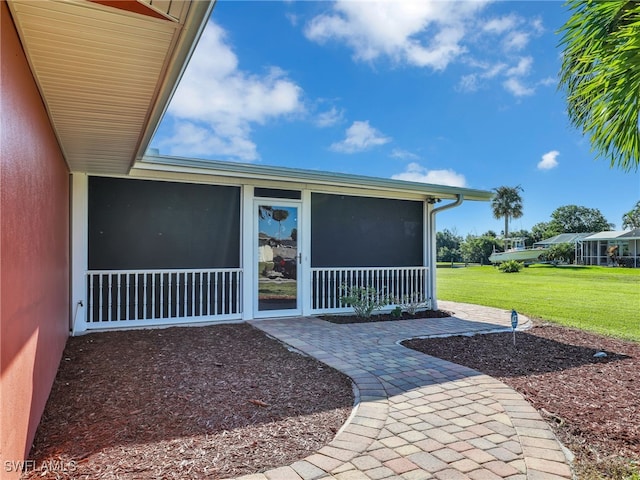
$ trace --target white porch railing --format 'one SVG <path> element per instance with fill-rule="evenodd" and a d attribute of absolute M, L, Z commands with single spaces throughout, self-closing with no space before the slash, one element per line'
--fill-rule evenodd
<path fill-rule="evenodd" d="M 379 301 L 386 297 L 393 302 L 408 298 L 415 302 L 429 302 L 430 300 L 427 296 L 429 280 L 428 267 L 418 266 L 414 267 L 356 267 L 311 268 L 312 286 L 312 303 L 311 308 L 314 313 L 335 313 L 351 311 L 339 298 L 346 293 L 342 286 L 353 287 L 375 287 Z"/>
<path fill-rule="evenodd" d="M 87 329 L 96 328 L 116 328 L 130 326 L 218 320 L 240 318 L 242 310 L 241 288 L 242 268 L 227 269 L 135 270 L 108 270 L 87 272 Z"/>

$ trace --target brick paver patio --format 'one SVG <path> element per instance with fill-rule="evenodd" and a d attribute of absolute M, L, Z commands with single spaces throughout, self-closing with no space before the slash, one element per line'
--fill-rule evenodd
<path fill-rule="evenodd" d="M 551 429 L 532 406 L 518 393 L 497 380 L 470 369 L 404 348 L 398 342 L 408 338 L 437 335 L 482 333 L 510 327 L 510 311 L 449 302 L 439 302 L 439 308 L 455 312 L 455 316 L 449 318 L 339 325 L 312 318 L 297 318 L 255 321 L 251 324 L 298 350 L 350 376 L 357 387 L 357 404 L 352 415 L 331 443 L 308 457 L 291 465 L 244 477 L 241 480 L 384 479 L 469 479 L 476 480 L 509 479 L 513 480 L 570 479 L 573 473 L 564 451 Z M 520 315 L 520 328 L 528 328 L 530 321 Z"/>

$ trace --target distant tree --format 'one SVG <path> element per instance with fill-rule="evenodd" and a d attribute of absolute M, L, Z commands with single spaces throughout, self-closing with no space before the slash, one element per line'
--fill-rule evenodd
<path fill-rule="evenodd" d="M 633 209 L 623 215 L 622 220 L 622 229 L 635 229 L 640 228 L 640 201 L 638 201 Z"/>
<path fill-rule="evenodd" d="M 461 261 L 460 243 L 464 240 L 454 232 L 446 229 L 441 232 L 436 232 L 436 241 L 437 261 L 446 262 L 452 262 Z"/>
<path fill-rule="evenodd" d="M 456 262 L 461 261 L 461 253 L 459 249 L 451 249 L 448 247 L 442 247 L 437 250 L 437 262 Z"/>
<path fill-rule="evenodd" d="M 590 136 L 592 147 L 599 155 L 609 159 L 612 167 L 616 165 L 626 171 L 637 170 L 640 160 L 640 48 L 640 2 L 636 0 L 569 0 L 567 3 L 572 14 L 561 30 L 563 51 L 559 87 L 566 90 L 569 119 L 574 126 Z"/>
<path fill-rule="evenodd" d="M 291 232 L 290 236 L 293 241 L 297 241 L 297 229 L 295 228 L 294 227 L 291 231 Z"/>
<path fill-rule="evenodd" d="M 554 229 L 550 222 L 541 222 L 534 225 L 531 230 L 531 239 L 533 243 L 553 237 L 562 232 L 560 232 Z"/>
<path fill-rule="evenodd" d="M 573 263 L 575 259 L 575 245 L 571 243 L 561 243 L 552 245 L 546 252 L 545 255 L 547 259 L 552 261 L 561 262 Z"/>
<path fill-rule="evenodd" d="M 495 193 L 491 203 L 491 206 L 494 218 L 498 219 L 503 218 L 505 223 L 504 234 L 505 238 L 509 237 L 509 220 L 522 217 L 523 213 L 523 208 L 522 199 L 519 192 L 524 191 L 520 185 L 513 187 L 502 186 L 493 189 Z"/>
<path fill-rule="evenodd" d="M 488 258 L 494 250 L 494 247 L 500 247 L 499 242 L 495 237 L 487 236 L 476 237 L 469 234 L 461 245 L 461 251 L 463 259 L 466 262 L 472 263 L 489 264 L 490 262 Z"/>
<path fill-rule="evenodd" d="M 492 237 L 496 238 L 498 236 L 496 232 L 492 230 L 489 230 L 482 235 L 483 236 Z"/>
<path fill-rule="evenodd" d="M 557 208 L 551 215 L 552 218 L 549 224 L 551 230 L 557 231 L 559 233 L 579 233 L 596 232 L 612 230 L 614 225 L 608 222 L 599 210 L 575 205 L 568 205 Z"/>

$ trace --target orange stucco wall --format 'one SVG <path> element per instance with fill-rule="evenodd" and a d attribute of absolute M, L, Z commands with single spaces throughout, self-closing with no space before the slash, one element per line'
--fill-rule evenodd
<path fill-rule="evenodd" d="M 6 3 L 0 2 L 1 35 L 0 134 L 0 409 L 0 478 L 18 478 L 19 472 L 13 471 L 17 462 L 27 458 L 35 432 L 51 388 L 68 334 L 69 308 L 69 174 L 21 46 Z"/>

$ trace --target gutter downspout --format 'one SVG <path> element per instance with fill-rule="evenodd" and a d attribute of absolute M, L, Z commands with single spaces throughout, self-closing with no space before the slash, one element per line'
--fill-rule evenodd
<path fill-rule="evenodd" d="M 431 305 L 432 310 L 438 310 L 437 301 L 436 276 L 436 260 L 437 256 L 436 245 L 436 225 L 435 218 L 437 213 L 446 210 L 460 206 L 464 200 L 464 194 L 456 194 L 457 199 L 453 202 L 433 209 L 431 209 L 429 218 L 430 234 L 429 238 L 433 240 L 429 252 L 429 256 L 428 263 L 430 271 L 430 292 L 428 292 L 432 300 Z"/>

